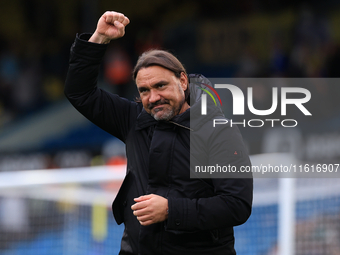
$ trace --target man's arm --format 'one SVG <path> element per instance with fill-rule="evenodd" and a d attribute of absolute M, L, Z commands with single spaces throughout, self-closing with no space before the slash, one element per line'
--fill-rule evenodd
<path fill-rule="evenodd" d="M 170 230 L 185 231 L 205 230 L 226 227 L 230 227 L 242 224 L 247 220 L 250 215 L 252 206 L 253 182 L 251 173 L 238 174 L 244 178 L 212 178 L 211 183 L 214 195 L 209 197 L 191 199 L 185 198 L 170 197 L 167 199 L 154 194 L 139 197 L 134 201 L 136 202 L 131 208 L 135 215 L 142 225 L 148 225 L 167 220 L 166 228 Z M 250 166 L 251 164 L 242 141 L 241 135 L 237 128 L 233 128 L 221 129 L 222 132 L 215 132 L 213 136 L 207 136 L 207 132 L 203 132 L 210 142 L 210 151 L 212 152 L 209 158 L 210 164 L 229 165 L 235 166 L 238 170 L 242 166 Z M 236 157 L 227 153 L 231 149 L 236 149 L 239 153 L 243 152 L 241 157 Z"/>
<path fill-rule="evenodd" d="M 124 141 L 132 118 L 135 118 L 138 111 L 137 104 L 125 99 L 102 90 L 97 87 L 97 82 L 100 66 L 106 50 L 107 44 L 110 40 L 117 39 L 123 36 L 125 32 L 125 27 L 130 21 L 122 14 L 114 12 L 107 12 L 101 16 L 98 22 L 96 30 L 93 35 L 85 34 L 78 36 L 71 48 L 68 74 L 65 83 L 65 95 L 76 109 L 92 122 L 106 131 Z"/>
<path fill-rule="evenodd" d="M 250 216 L 252 207 L 253 181 L 251 173 L 224 173 L 216 178 L 218 176 L 210 175 L 212 179 L 202 179 L 207 181 L 211 187 L 204 192 L 210 197 L 194 198 L 195 199 L 170 197 L 168 199 L 169 213 L 167 223 L 167 228 L 171 230 L 186 231 L 204 230 L 236 226 L 244 223 Z M 239 131 L 237 127 L 224 127 L 220 126 L 210 130 L 202 129 L 202 135 L 206 142 L 198 142 L 198 144 L 206 148 L 209 153 L 209 157 L 204 164 L 208 166 L 229 166 L 233 166 L 237 169 L 241 169 L 241 166 L 250 166 L 251 164 Z M 198 162 L 191 162 L 192 165 L 199 165 Z M 197 139 L 191 139 L 191 144 L 192 142 Z M 191 149 L 196 146 L 191 145 Z M 233 155 L 236 150 L 237 155 Z M 198 152 L 197 156 L 202 155 Z"/>

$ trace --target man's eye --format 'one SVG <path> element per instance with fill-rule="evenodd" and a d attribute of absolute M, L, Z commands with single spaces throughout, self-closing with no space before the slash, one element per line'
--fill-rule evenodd
<path fill-rule="evenodd" d="M 158 85 L 158 88 L 161 88 L 165 86 L 165 84 L 162 84 Z"/>

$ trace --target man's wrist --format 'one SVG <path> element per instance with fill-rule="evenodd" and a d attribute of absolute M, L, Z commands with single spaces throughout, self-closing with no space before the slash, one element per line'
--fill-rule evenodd
<path fill-rule="evenodd" d="M 88 41 L 93 43 L 102 44 L 109 44 L 111 40 L 107 37 L 103 35 L 101 35 L 95 32 L 90 38 Z"/>
<path fill-rule="evenodd" d="M 71 53 L 76 53 L 78 57 L 81 57 L 88 60 L 93 61 L 100 63 L 102 61 L 106 51 L 108 44 L 100 44 L 89 42 L 89 38 L 93 35 L 88 33 L 84 33 L 82 34 L 77 34 L 75 41 L 72 46 L 71 49 Z"/>

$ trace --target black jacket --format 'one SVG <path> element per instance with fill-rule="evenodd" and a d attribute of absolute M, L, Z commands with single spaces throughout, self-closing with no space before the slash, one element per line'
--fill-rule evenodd
<path fill-rule="evenodd" d="M 251 165 L 244 147 L 241 136 L 237 128 L 233 127 L 220 127 L 212 128 L 212 117 L 224 118 L 219 108 L 208 105 L 209 114 L 199 119 L 193 117 L 190 124 L 190 114 L 200 111 L 200 94 L 202 90 L 196 90 L 195 86 L 191 84 L 191 97 L 195 98 L 196 104 L 192 104 L 190 109 L 169 121 L 157 121 L 144 110 L 141 103 L 132 102 L 118 96 L 102 90 L 96 86 L 99 68 L 107 45 L 94 44 L 87 41 L 89 35 L 82 35 L 83 40 L 77 37 L 71 49 L 70 64 L 65 87 L 65 94 L 74 107 L 92 122 L 126 143 L 127 165 L 127 174 L 112 207 L 114 216 L 118 224 L 125 223 L 125 229 L 122 239 L 120 254 L 235 254 L 234 245 L 233 227 L 243 223 L 250 217 L 252 201 L 252 182 L 251 175 L 241 179 L 223 178 L 190 178 L 190 159 L 193 165 L 207 163 L 216 164 L 213 158 L 220 159 L 223 153 L 223 162 L 219 161 L 219 165 L 228 164 L 239 166 Z M 130 207 L 134 203 L 133 198 L 152 193 L 168 198 L 169 212 L 167 221 L 147 226 L 141 226 L 132 212 Z M 191 134 L 201 134 L 196 146 L 200 152 L 201 157 L 190 157 L 190 142 Z M 238 151 L 236 156 L 231 152 Z"/>

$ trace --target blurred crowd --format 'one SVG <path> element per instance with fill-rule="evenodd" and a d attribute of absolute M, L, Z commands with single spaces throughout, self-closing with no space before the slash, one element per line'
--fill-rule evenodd
<path fill-rule="evenodd" d="M 62 46 L 51 40 L 47 44 L 40 42 L 33 41 L 31 46 L 40 49 L 44 48 L 44 52 L 40 55 L 31 55 L 27 52 L 22 52 L 14 45 L 8 44 L 10 43 L 2 39 L 1 43 L 0 60 L 0 126 L 12 121 L 19 117 L 29 114 L 63 98 L 63 84 L 67 60 L 67 54 L 61 50 Z"/>
<path fill-rule="evenodd" d="M 324 8 L 320 11 L 312 5 L 305 4 L 301 1 L 296 5 L 285 6 L 282 10 L 278 7 L 272 13 L 266 6 L 270 1 L 241 1 L 233 6 L 237 11 L 226 10 L 228 17 L 217 7 L 206 13 L 204 3 L 193 1 L 189 3 L 164 1 L 164 6 L 157 5 L 149 10 L 147 15 L 136 14 L 139 7 L 131 8 L 126 7 L 127 15 L 134 10 L 135 17 L 127 29 L 127 34 L 122 40 L 113 42 L 109 47 L 104 61 L 99 80 L 100 85 L 113 92 L 133 100 L 138 95 L 131 77 L 131 71 L 138 55 L 149 48 L 163 48 L 171 50 L 184 62 L 189 72 L 199 72 L 208 77 L 274 77 L 317 78 L 340 77 L 340 39 L 338 32 L 340 6 L 333 1 L 327 0 Z M 76 33 L 93 32 L 98 18 L 102 12 L 100 7 L 112 8 L 107 1 L 80 1 L 76 0 L 65 2 L 54 1 L 50 2 L 31 0 L 15 0 L 5 3 L 1 3 L 0 12 L 3 20 L 11 16 L 11 21 L 0 27 L 0 129 L 32 114 L 52 104 L 65 100 L 63 93 L 63 85 L 67 72 L 69 51 Z M 340 86 L 318 83 L 309 88 L 318 99 L 313 101 L 313 113 L 321 118 L 339 118 L 340 101 L 336 99 L 340 91 Z M 210 42 L 208 36 L 199 37 L 204 26 L 209 27 L 206 35 L 212 32 L 208 24 L 224 29 L 226 23 L 231 29 L 225 31 L 237 31 L 236 55 L 227 60 L 210 58 L 213 56 L 228 56 L 228 52 L 224 55 L 225 42 L 232 44 L 233 39 L 217 31 L 217 35 Z M 253 16 L 255 31 L 261 31 L 261 19 L 267 23 L 284 12 L 292 13 L 284 18 L 275 30 L 265 32 L 268 36 L 257 40 L 260 45 L 256 44 L 251 28 L 234 30 L 241 27 L 243 21 Z M 271 102 L 271 86 L 258 85 L 254 87 L 254 105 L 261 106 Z M 209 55 L 211 47 L 216 51 Z M 211 1 L 210 8 L 217 1 Z M 124 11 L 125 6 L 121 4 L 120 8 Z M 275 1 L 279 4 L 283 5 L 283 1 Z"/>
<path fill-rule="evenodd" d="M 67 30 L 63 31 L 60 24 L 62 17 L 58 17 L 59 14 L 52 4 L 34 1 L 10 1 L 2 2 L 0 9 L 2 23 L 6 24 L 1 27 L 0 38 L 0 128 L 5 125 L 43 108 L 49 104 L 56 102 L 63 99 L 63 85 L 67 68 L 67 63 L 69 51 L 70 43 L 65 35 Z"/>

